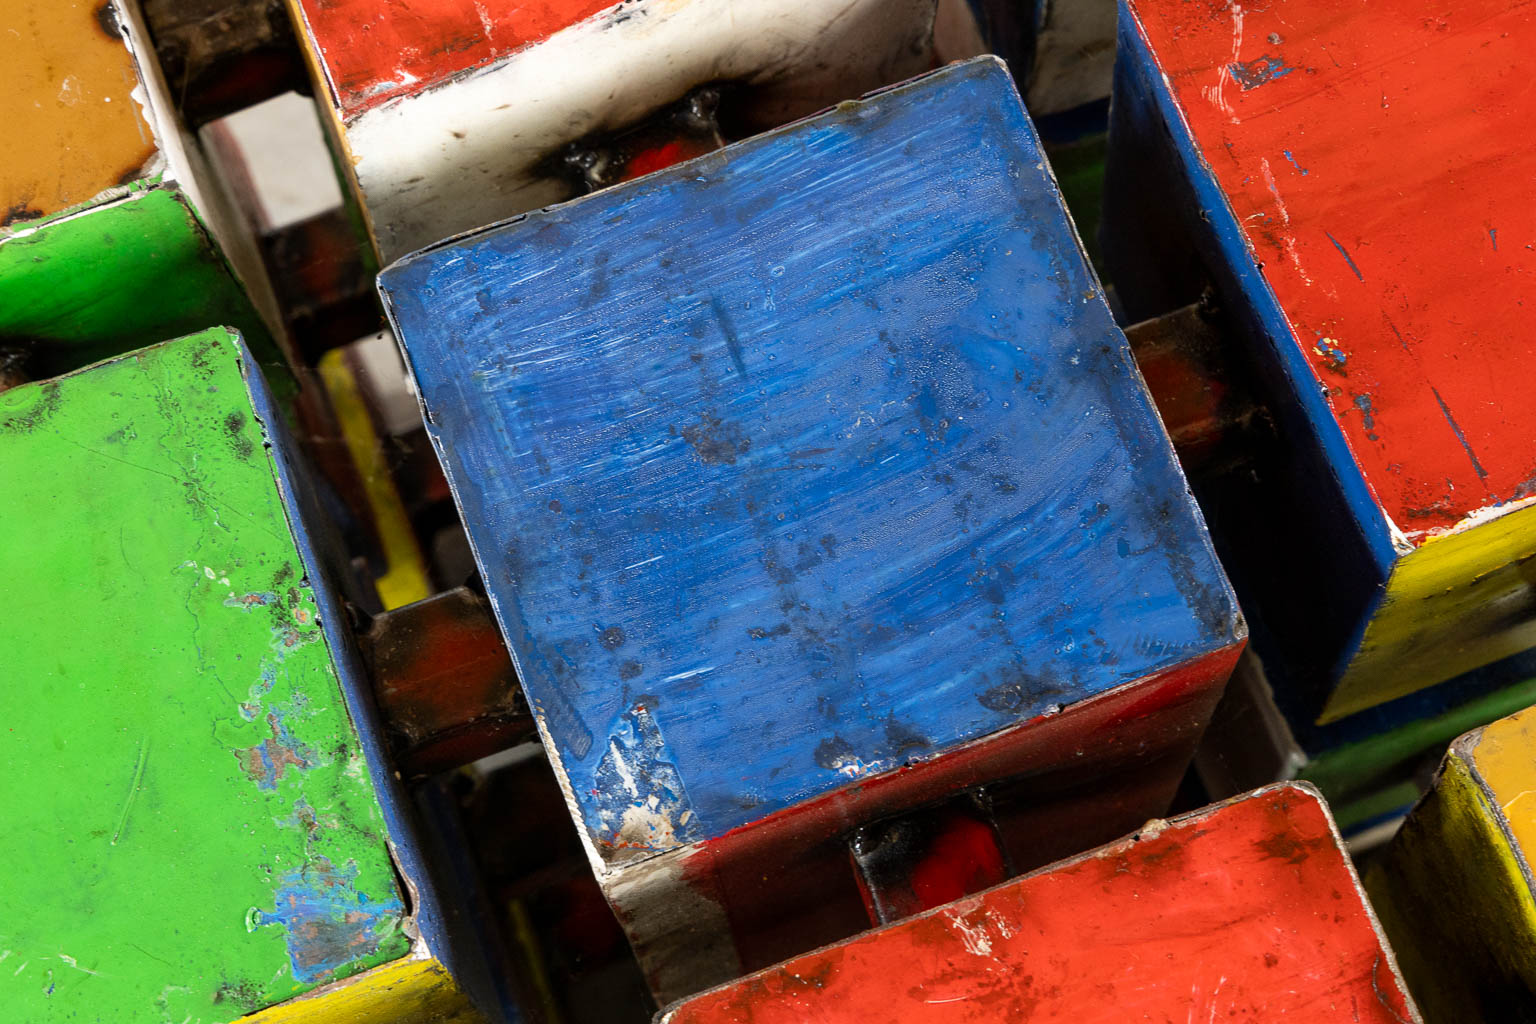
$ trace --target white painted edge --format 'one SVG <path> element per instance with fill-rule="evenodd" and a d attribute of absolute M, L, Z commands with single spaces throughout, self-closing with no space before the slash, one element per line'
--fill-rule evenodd
<path fill-rule="evenodd" d="M 822 0 L 637 0 L 561 30 L 544 41 L 420 93 L 398 98 L 351 118 L 344 127 L 359 186 L 374 223 L 379 250 L 386 262 L 452 235 L 560 201 L 569 195 L 565 183 L 536 173 L 537 165 L 575 139 L 635 123 L 698 86 L 713 81 L 741 81 L 753 86 L 753 115 L 769 128 L 930 69 L 935 0 L 847 0 L 834 6 Z"/>

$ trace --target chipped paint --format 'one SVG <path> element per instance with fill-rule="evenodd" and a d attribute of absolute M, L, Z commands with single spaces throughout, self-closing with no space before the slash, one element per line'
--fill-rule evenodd
<path fill-rule="evenodd" d="M 324 857 L 319 857 L 282 876 L 275 892 L 273 910 L 254 909 L 247 919 L 253 929 L 277 925 L 283 929 L 294 977 L 307 985 L 329 981 L 338 969 L 371 956 L 396 933 L 405 909 L 398 898 L 373 899 L 357 889 L 358 863 L 349 860 L 338 870 Z"/>
<path fill-rule="evenodd" d="M 699 821 L 692 811 L 681 780 L 649 706 L 639 702 L 624 713 L 610 735 L 607 753 L 595 769 L 597 842 L 615 850 L 654 853 L 702 838 Z"/>
<path fill-rule="evenodd" d="M 377 790 L 366 773 L 350 771 L 362 748 L 343 699 L 342 672 L 314 614 L 327 584 L 307 569 L 295 532 L 303 517 L 283 499 L 270 454 L 287 442 L 266 432 L 271 410 L 244 346 L 218 329 L 0 395 L 0 520 L 36 523 L 36 509 L 48 508 L 47 524 L 0 548 L 0 598 L 32 608 L 35 615 L 0 619 L 8 678 L 23 683 L 0 691 L 6 771 L 0 787 L 9 827 L 0 838 L 0 877 L 9 894 L 0 995 L 7 1019 L 132 1019 L 225 1021 L 310 991 L 322 977 L 339 979 L 412 953 Z M 247 933 L 242 922 L 258 907 L 274 925 Z M 38 643 L 39 629 L 55 629 L 57 642 Z M 316 915 L 333 910 L 334 928 Z"/>
<path fill-rule="evenodd" d="M 317 760 L 314 751 L 293 736 L 281 713 L 274 710 L 266 714 L 265 721 L 272 734 L 256 746 L 237 750 L 235 754 L 243 772 L 263 789 L 275 790 L 289 768 L 305 770 L 315 767 Z"/>

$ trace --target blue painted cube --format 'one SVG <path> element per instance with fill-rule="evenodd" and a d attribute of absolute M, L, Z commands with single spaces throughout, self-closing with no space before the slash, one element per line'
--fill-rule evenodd
<path fill-rule="evenodd" d="M 957 65 L 637 181 L 438 244 L 386 269 L 380 282 L 502 628 L 590 848 L 613 871 L 853 792 L 910 764 L 936 765 L 1002 737 L 1029 747 L 1030 724 L 1174 672 L 1199 697 L 1173 734 L 1194 741 L 1246 632 L 1124 338 L 1114 324 L 1010 78 L 987 57 Z M 880 787 L 884 811 L 907 804 L 899 785 Z"/>

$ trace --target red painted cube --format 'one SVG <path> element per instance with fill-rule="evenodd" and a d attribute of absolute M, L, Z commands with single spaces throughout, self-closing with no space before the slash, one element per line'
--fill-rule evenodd
<path fill-rule="evenodd" d="M 1126 1021 L 1199 1022 L 1242 1020 L 1400 1024 L 1420 1020 L 1319 794 L 1303 784 L 1282 784 L 1169 821 L 1149 823 L 1139 834 L 944 907 L 801 957 L 675 1005 L 658 1017 L 658 1024 L 804 1024 L 808 1022 L 967 1022 L 1071 1019 L 1075 1024 L 1121 1024 Z"/>

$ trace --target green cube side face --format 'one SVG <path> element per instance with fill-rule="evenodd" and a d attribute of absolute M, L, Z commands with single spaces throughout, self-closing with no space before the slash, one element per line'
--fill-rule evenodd
<path fill-rule="evenodd" d="M 164 183 L 104 204 L 57 217 L 0 240 L 0 347 L 18 347 L 29 351 L 29 367 L 34 377 L 53 376 L 110 356 L 220 324 L 238 328 L 267 372 L 283 366 L 279 350 L 242 286 L 183 193 L 172 183 Z M 285 389 L 286 380 L 274 379 L 274 385 Z"/>
<path fill-rule="evenodd" d="M 318 619 L 319 596 L 299 554 L 299 523 L 285 504 L 251 390 L 262 386 L 236 334 L 215 330 L 120 357 L 68 376 L 0 393 L 0 795 L 5 827 L 0 830 L 0 1001 L 6 1020 L 226 1021 L 411 952 L 404 901 L 385 842 L 385 819 L 344 699 L 341 674 Z"/>

